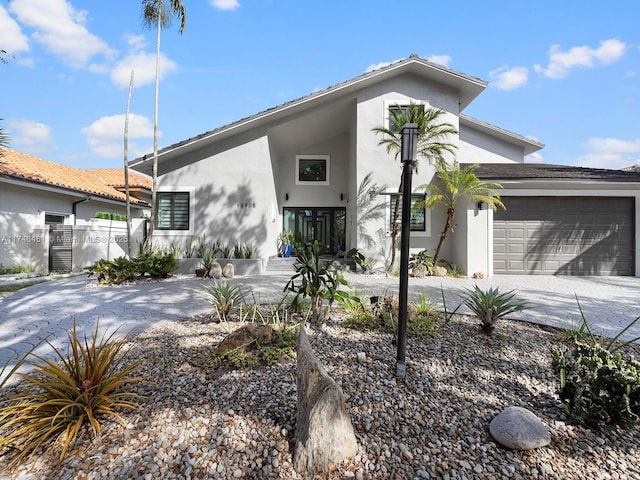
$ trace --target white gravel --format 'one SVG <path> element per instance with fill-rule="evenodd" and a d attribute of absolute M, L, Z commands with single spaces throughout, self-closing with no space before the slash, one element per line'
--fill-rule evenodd
<path fill-rule="evenodd" d="M 555 331 L 523 322 L 501 321 L 494 336 L 482 335 L 474 318 L 458 315 L 448 325 L 441 322 L 438 336 L 421 340 L 409 339 L 407 350 L 407 378 L 403 382 L 394 376 L 396 350 L 389 333 L 356 331 L 345 328 L 343 315 L 334 311 L 325 326 L 309 331 L 312 345 L 330 375 L 342 386 L 360 447 L 359 455 L 338 465 L 320 479 L 395 479 L 640 479 L 640 432 L 618 430 L 593 431 L 568 422 L 556 393 L 556 379 L 550 367 L 549 346 L 558 341 Z M 285 360 L 276 366 L 209 372 L 202 368 L 203 361 L 234 325 L 222 325 L 202 316 L 155 326 L 132 337 L 132 358 L 142 359 L 139 392 L 146 397 L 137 411 L 126 413 L 127 428 L 110 423 L 99 440 L 83 439 L 62 463 L 44 453 L 9 473 L 5 458 L 0 457 L 0 480 L 73 479 L 303 479 L 291 468 L 296 409 L 295 360 Z M 548 424 L 553 442 L 547 447 L 527 452 L 505 450 L 493 441 L 487 428 L 492 418 L 509 405 L 526 406 Z"/>

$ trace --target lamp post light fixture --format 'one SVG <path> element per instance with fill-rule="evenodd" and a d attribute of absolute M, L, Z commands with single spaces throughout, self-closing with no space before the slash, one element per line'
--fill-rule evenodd
<path fill-rule="evenodd" d="M 402 378 L 406 377 L 406 332 L 408 312 L 407 303 L 408 292 L 410 231 L 411 209 L 412 174 L 417 152 L 417 141 L 418 125 L 414 123 L 407 123 L 401 129 L 401 161 L 403 165 L 402 213 L 401 220 L 401 242 L 399 303 L 396 376 Z"/>

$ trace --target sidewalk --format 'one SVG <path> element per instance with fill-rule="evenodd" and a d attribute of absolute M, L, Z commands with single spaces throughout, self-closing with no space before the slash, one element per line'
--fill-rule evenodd
<path fill-rule="evenodd" d="M 75 318 L 79 335 L 93 335 L 96 320 L 100 322 L 100 332 L 110 332 L 119 327 L 119 334 L 135 333 L 161 322 L 175 320 L 210 311 L 212 306 L 201 298 L 199 293 L 206 281 L 190 276 L 182 276 L 163 281 L 110 287 L 96 285 L 95 279 L 82 275 L 42 283 L 14 292 L 0 302 L 0 367 L 10 359 L 27 351 L 42 338 L 47 337 L 56 348 L 64 345 Z M 514 314 L 509 317 L 557 327 L 566 327 L 580 319 L 576 295 L 585 315 L 596 333 L 612 337 L 640 314 L 640 279 L 633 277 L 498 276 L 479 280 L 430 277 L 422 279 L 411 278 L 409 282 L 410 301 L 423 291 L 441 305 L 444 290 L 448 311 L 452 310 L 462 302 L 465 288 L 473 288 L 474 283 L 482 288 L 497 287 L 500 291 L 517 290 L 519 298 L 526 300 L 532 305 L 529 310 Z M 229 281 L 250 287 L 256 300 L 262 303 L 278 303 L 283 297 L 283 288 L 291 276 L 291 272 L 275 272 L 259 276 L 239 277 Z M 397 294 L 399 282 L 397 277 L 345 273 L 346 279 L 365 299 L 372 295 Z M 628 339 L 640 336 L 640 322 L 624 336 Z M 48 345 L 41 345 L 34 352 L 47 357 L 51 353 Z M 463 306 L 458 313 L 469 313 Z"/>

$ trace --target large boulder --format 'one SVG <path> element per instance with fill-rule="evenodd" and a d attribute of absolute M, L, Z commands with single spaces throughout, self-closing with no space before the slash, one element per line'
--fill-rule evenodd
<path fill-rule="evenodd" d="M 216 348 L 213 352 L 214 355 L 222 356 L 233 350 L 246 349 L 250 349 L 258 342 L 263 345 L 271 343 L 275 333 L 273 328 L 269 325 L 254 323 L 246 323 L 223 340 Z"/>
<path fill-rule="evenodd" d="M 489 428 L 491 434 L 498 443 L 509 448 L 519 450 L 529 450 L 545 446 L 549 444 L 551 440 L 547 426 L 532 412 L 524 408 L 515 406 L 512 406 L 505 409 L 491 421 Z"/>
<path fill-rule="evenodd" d="M 317 474 L 326 472 L 330 467 L 357 453 L 357 442 L 341 389 L 321 366 L 312 349 L 304 328 L 301 326 L 297 346 L 297 420 L 295 438 L 296 443 L 293 460 L 295 470 L 300 473 Z"/>

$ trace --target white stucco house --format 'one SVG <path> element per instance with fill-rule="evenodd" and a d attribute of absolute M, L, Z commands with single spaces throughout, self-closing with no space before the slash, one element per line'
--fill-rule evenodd
<path fill-rule="evenodd" d="M 126 200 L 123 169 L 78 169 L 52 162 L 8 148 L 3 148 L 0 153 L 0 269 L 18 268 L 31 269 L 40 273 L 55 271 L 79 271 L 101 258 L 111 259 L 127 254 L 127 235 L 126 222 L 98 217 L 105 217 L 109 214 L 126 215 Z M 151 179 L 134 171 L 130 177 L 131 215 L 133 222 L 132 239 L 134 246 L 145 239 L 145 220 L 140 217 L 149 214 L 151 191 Z"/>
<path fill-rule="evenodd" d="M 228 244 L 239 243 L 255 245 L 261 258 L 277 256 L 277 237 L 283 229 L 290 229 L 307 240 L 316 239 L 333 247 L 356 247 L 383 263 L 389 256 L 390 211 L 400 179 L 401 165 L 379 144 L 380 138 L 372 129 L 388 124 L 388 109 L 418 103 L 446 111 L 445 120 L 458 128 L 459 135 L 448 140 L 457 145 L 456 160 L 462 164 L 482 164 L 477 173 L 480 177 L 501 182 L 506 211 L 494 212 L 478 204 L 458 205 L 455 230 L 445 246 L 441 257 L 460 266 L 466 274 L 602 274 L 637 275 L 640 270 L 637 257 L 638 241 L 640 178 L 639 173 L 527 164 L 524 157 L 544 147 L 541 143 L 465 115 L 463 111 L 487 86 L 487 82 L 413 56 L 320 91 L 166 147 L 159 152 L 158 216 L 153 239 L 177 243 L 202 236 Z M 434 252 L 445 218 L 444 209 L 436 208 L 412 214 L 410 249 Z M 412 180 L 417 201 L 425 193 L 416 187 L 433 181 L 434 169 L 423 159 Z M 131 167 L 150 175 L 152 154 L 133 160 Z M 384 215 L 370 215 L 372 206 L 384 204 Z"/>

